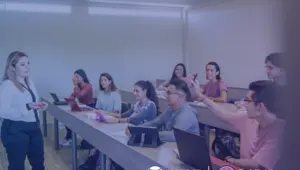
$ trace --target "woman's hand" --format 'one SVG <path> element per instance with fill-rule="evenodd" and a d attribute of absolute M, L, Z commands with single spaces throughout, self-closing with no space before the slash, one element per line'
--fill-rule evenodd
<path fill-rule="evenodd" d="M 40 105 L 41 107 L 39 108 L 43 111 L 47 109 L 48 107 L 48 103 L 44 102 L 41 102 Z"/>
<path fill-rule="evenodd" d="M 48 106 L 48 104 L 44 102 L 34 102 L 32 103 L 28 103 L 27 105 L 29 109 L 38 110 L 46 110 Z"/>

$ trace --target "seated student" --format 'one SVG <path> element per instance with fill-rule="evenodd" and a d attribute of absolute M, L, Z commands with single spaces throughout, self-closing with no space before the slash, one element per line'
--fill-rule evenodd
<path fill-rule="evenodd" d="M 241 137 L 241 158 L 239 159 L 229 158 L 231 157 L 226 158 L 227 161 L 241 168 L 262 169 L 273 169 L 279 159 L 279 149 L 285 125 L 285 121 L 279 117 L 276 106 L 278 99 L 275 84 L 269 81 L 258 81 L 250 83 L 249 87 L 249 94 L 250 98 L 245 99 L 246 102 L 245 107 L 248 112 L 244 114 L 240 113 L 232 113 L 226 110 L 199 92 L 199 86 L 198 82 L 193 82 L 192 85 L 193 92 L 197 93 L 198 101 L 205 103 L 213 114 L 230 123 L 237 129 L 240 131 Z"/>
<path fill-rule="evenodd" d="M 181 80 L 173 80 L 169 82 L 167 93 L 167 100 L 170 107 L 168 108 L 166 112 L 160 115 L 152 121 L 147 122 L 139 126 L 150 126 L 159 128 L 163 127 L 164 130 L 159 132 L 159 135 L 162 141 L 171 142 L 175 142 L 175 137 L 173 131 L 173 127 L 195 134 L 199 134 L 199 128 L 196 110 L 188 104 L 187 100 L 190 96 L 189 88 L 185 82 Z M 126 131 L 127 135 L 130 135 L 128 129 Z"/>
<path fill-rule="evenodd" d="M 171 79 L 164 82 L 157 88 L 160 90 L 167 90 L 167 87 L 170 81 L 177 79 L 181 79 L 185 77 L 187 77 L 187 73 L 185 65 L 182 63 L 178 63 L 175 67 L 172 74 Z"/>
<path fill-rule="evenodd" d="M 281 53 L 270 53 L 265 59 L 265 65 L 268 78 L 272 81 L 277 85 L 281 87 L 285 86 L 286 84 L 286 74 L 284 68 L 283 68 L 281 63 L 281 59 L 283 56 L 283 54 Z M 236 104 L 238 108 L 243 108 L 243 104 L 242 106 L 243 101 L 238 101 L 234 103 Z"/>
<path fill-rule="evenodd" d="M 219 65 L 215 62 L 209 62 L 206 66 L 206 76 L 207 82 L 204 86 L 202 90 L 202 93 L 213 101 L 216 102 L 222 102 L 220 103 L 227 102 L 228 95 L 227 88 L 227 87 L 224 81 L 222 80 L 221 75 L 221 71 Z M 224 154 L 225 153 L 220 153 L 220 151 L 228 153 L 233 156 L 235 157 L 239 157 L 239 151 L 235 141 L 235 135 L 230 132 L 222 130 L 217 128 L 215 131 L 216 138 L 214 140 L 212 144 L 212 149 L 216 156 L 221 160 Z M 206 125 L 200 123 L 200 127 L 204 134 L 204 130 L 206 127 Z M 195 96 L 193 96 L 194 100 Z"/>
<path fill-rule="evenodd" d="M 221 71 L 219 65 L 215 62 L 209 62 L 206 66 L 206 78 L 208 81 L 204 86 L 202 90 L 203 94 L 208 97 L 212 100 L 216 102 L 227 102 L 228 94 L 227 87 L 225 83 L 221 78 Z"/>
<path fill-rule="evenodd" d="M 108 113 L 117 113 L 119 114 L 121 110 L 121 105 L 122 101 L 121 100 L 121 96 L 117 88 L 111 75 L 107 73 L 103 73 L 100 75 L 99 82 L 99 89 L 100 91 L 97 97 L 97 100 L 95 108 L 100 110 L 97 112 L 103 114 Z M 97 161 L 99 157 L 100 152 L 97 150 L 93 152 L 83 164 L 79 166 L 79 169 L 82 170 L 96 169 L 97 163 Z"/>
<path fill-rule="evenodd" d="M 279 53 L 270 53 L 265 59 L 265 65 L 268 77 L 271 80 L 275 83 L 280 86 L 284 86 L 286 83 L 286 78 L 285 71 L 280 61 L 283 56 L 283 54 Z"/>
<path fill-rule="evenodd" d="M 97 97 L 97 100 L 95 108 L 99 110 L 99 113 L 104 113 L 108 112 L 113 113 L 120 113 L 121 109 L 121 105 L 122 101 L 121 100 L 121 96 L 117 88 L 114 83 L 113 79 L 111 75 L 107 73 L 102 73 L 100 76 L 99 81 L 99 85 L 100 91 Z"/>
<path fill-rule="evenodd" d="M 127 122 L 134 125 L 138 125 L 151 121 L 155 119 L 159 112 L 159 105 L 158 100 L 155 89 L 152 83 L 148 81 L 144 81 L 143 80 L 136 82 L 134 86 L 134 92 L 133 92 L 135 96 L 137 101 L 134 106 L 134 107 L 127 111 L 121 114 L 113 113 L 107 113 L 110 115 L 115 117 L 116 118 L 109 119 L 108 118 L 107 123 L 122 123 Z M 118 170 L 125 170 L 119 165 L 111 160 L 111 169 Z"/>
<path fill-rule="evenodd" d="M 158 115 L 159 107 L 158 100 L 155 89 L 152 83 L 148 81 L 144 81 L 142 80 L 137 82 L 136 81 L 134 88 L 134 92 L 133 92 L 135 96 L 137 101 L 134 106 L 134 107 L 122 114 L 110 113 L 109 114 L 117 118 L 115 118 L 107 120 L 108 123 L 120 123 L 127 122 L 135 125 L 139 125 L 146 122 L 152 121 Z"/>
<path fill-rule="evenodd" d="M 83 69 L 79 69 L 74 72 L 73 81 L 74 86 L 74 90 L 71 96 L 71 98 L 75 98 L 79 100 L 80 103 L 85 104 L 89 106 L 92 106 L 94 102 L 93 95 L 93 91 L 92 86 L 89 81 L 85 72 Z M 64 140 L 60 141 L 60 145 L 63 146 L 68 146 L 71 144 L 72 140 L 72 131 L 68 128 L 66 126 L 67 133 Z"/>

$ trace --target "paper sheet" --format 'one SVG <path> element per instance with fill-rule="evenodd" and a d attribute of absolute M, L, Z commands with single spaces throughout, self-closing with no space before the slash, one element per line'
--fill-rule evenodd
<path fill-rule="evenodd" d="M 126 143 L 128 141 L 129 137 L 127 136 L 126 135 L 124 130 L 120 131 L 112 133 L 112 136 L 116 138 L 121 142 Z"/>

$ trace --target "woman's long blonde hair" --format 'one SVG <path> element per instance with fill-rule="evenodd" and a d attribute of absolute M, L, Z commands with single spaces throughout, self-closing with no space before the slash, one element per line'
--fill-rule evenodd
<path fill-rule="evenodd" d="M 19 90 L 23 92 L 24 90 L 24 89 L 21 83 L 17 80 L 17 76 L 15 71 L 15 67 L 18 62 L 19 62 L 20 58 L 24 57 L 28 57 L 24 52 L 16 51 L 15 51 L 11 53 L 10 54 L 7 59 L 5 68 L 4 72 L 3 81 L 6 80 L 11 80 L 16 86 Z M 29 83 L 28 78 L 27 76 L 25 79 L 26 84 L 27 83 Z"/>

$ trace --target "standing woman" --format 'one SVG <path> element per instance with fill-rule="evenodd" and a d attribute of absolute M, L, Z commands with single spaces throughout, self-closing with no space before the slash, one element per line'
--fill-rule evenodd
<path fill-rule="evenodd" d="M 221 77 L 221 71 L 219 65 L 215 62 L 209 62 L 206 66 L 206 75 L 207 83 L 204 85 L 202 93 L 206 96 L 208 97 L 215 102 L 227 102 L 228 95 L 227 86 Z"/>
<path fill-rule="evenodd" d="M 79 69 L 74 72 L 73 79 L 74 89 L 72 94 L 71 97 L 72 98 L 78 99 L 79 102 L 83 104 L 87 105 L 91 107 L 94 107 L 93 90 L 92 86 L 89 81 L 85 71 L 83 69 Z M 60 143 L 61 146 L 68 146 L 71 144 L 72 140 L 72 131 L 67 127 L 66 126 L 67 133 L 64 140 L 63 139 Z"/>
<path fill-rule="evenodd" d="M 164 82 L 157 88 L 160 90 L 165 90 L 169 83 L 171 81 L 175 79 L 181 79 L 187 77 L 187 73 L 185 65 L 182 63 L 178 63 L 174 68 L 171 78 L 171 79 Z"/>
<path fill-rule="evenodd" d="M 1 127 L 1 139 L 7 153 L 8 163 L 8 170 L 25 170 L 24 164 L 27 157 L 32 167 L 32 170 L 44 170 L 44 147 L 42 133 L 41 134 L 38 111 L 46 109 L 48 104 L 39 102 L 39 97 L 35 87 L 29 76 L 30 69 L 29 68 L 29 61 L 28 56 L 24 53 L 19 51 L 15 51 L 8 56 L 4 74 L 3 81 L 0 87 L 0 118 L 3 119 L 3 123 Z"/>

